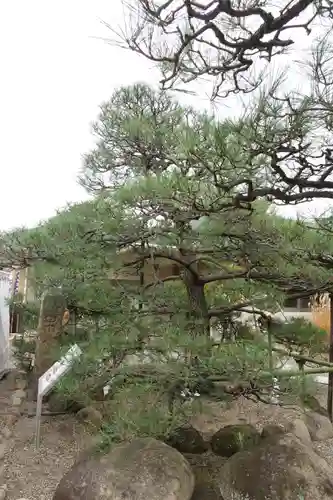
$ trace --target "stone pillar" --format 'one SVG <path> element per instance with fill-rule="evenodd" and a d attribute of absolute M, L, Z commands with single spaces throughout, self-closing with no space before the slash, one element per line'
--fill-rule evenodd
<path fill-rule="evenodd" d="M 55 358 L 55 354 L 59 344 L 60 337 L 63 332 L 64 325 L 68 320 L 68 312 L 66 308 L 66 301 L 60 290 L 57 289 L 44 293 L 41 304 L 39 322 L 37 331 L 37 335 L 34 370 L 35 378 L 38 379 L 43 373 L 49 369 L 56 360 Z"/>

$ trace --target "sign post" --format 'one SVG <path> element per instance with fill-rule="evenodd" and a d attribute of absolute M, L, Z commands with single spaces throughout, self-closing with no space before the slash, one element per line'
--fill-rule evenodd
<path fill-rule="evenodd" d="M 40 433 L 41 421 L 42 407 L 42 403 L 43 395 L 42 397 L 39 393 L 37 397 L 36 416 L 36 449 L 40 448 L 39 447 L 40 441 Z"/>
<path fill-rule="evenodd" d="M 46 396 L 55 385 L 71 368 L 75 359 L 79 357 L 82 353 L 82 351 L 76 343 L 68 351 L 65 356 L 51 366 L 38 380 L 38 392 L 37 396 L 36 419 L 36 448 L 39 449 L 40 439 L 40 429 L 43 397 Z"/>

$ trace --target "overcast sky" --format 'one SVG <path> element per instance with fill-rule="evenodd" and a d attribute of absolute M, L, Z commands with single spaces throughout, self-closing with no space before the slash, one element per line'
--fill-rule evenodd
<path fill-rule="evenodd" d="M 0 229 L 21 225 L 32 224 L 53 214 L 55 209 L 65 205 L 67 201 L 79 200 L 86 195 L 77 184 L 76 179 L 81 163 L 81 157 L 93 144 L 89 125 L 96 116 L 99 104 L 110 96 L 115 87 L 141 80 L 152 80 L 152 69 L 149 64 L 132 54 L 118 50 L 92 37 L 108 35 L 100 22 L 100 18 L 115 23 L 122 20 L 121 2 L 117 0 L 5 0 L 0 3 L 0 51 L 1 69 L 0 92 L 0 155 L 1 159 L 0 182 Z"/>
<path fill-rule="evenodd" d="M 0 53 L 1 69 L 0 92 L 0 230 L 16 226 L 31 225 L 50 216 L 69 201 L 77 201 L 85 198 L 85 192 L 76 184 L 76 178 L 81 165 L 81 155 L 94 145 L 89 125 L 98 112 L 98 105 L 110 96 L 116 87 L 137 81 L 158 82 L 158 73 L 149 62 L 129 52 L 124 52 L 93 37 L 109 35 L 99 20 L 104 20 L 115 25 L 122 22 L 123 13 L 120 0 L 3 0 L 0 4 Z"/>

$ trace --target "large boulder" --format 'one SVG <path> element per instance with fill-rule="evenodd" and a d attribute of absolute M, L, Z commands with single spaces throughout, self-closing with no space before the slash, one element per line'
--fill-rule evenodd
<path fill-rule="evenodd" d="M 223 500 L 242 500 L 246 499 L 257 500 L 333 500 L 333 470 L 322 457 L 318 456 L 311 448 L 305 445 L 297 438 L 291 434 L 286 434 L 281 436 L 277 436 L 263 440 L 260 445 L 249 451 L 240 452 L 231 457 L 221 469 L 218 481 Z"/>
<path fill-rule="evenodd" d="M 182 453 L 190 453 L 197 454 L 203 453 L 207 450 L 208 446 L 200 432 L 191 425 L 188 424 L 177 428 L 172 431 L 167 437 L 165 441 L 168 445 L 176 449 Z"/>
<path fill-rule="evenodd" d="M 61 480 L 54 495 L 53 500 L 190 500 L 194 489 L 194 477 L 190 465 L 179 452 L 160 441 L 150 438 L 139 439 L 117 446 L 109 453 L 104 455 L 93 453 L 92 456 L 83 458 L 70 469 Z"/>
<path fill-rule="evenodd" d="M 257 445 L 260 441 L 260 435 L 254 426 L 247 424 L 238 424 L 234 425 L 229 425 L 222 428 L 213 435 L 211 439 L 211 446 L 214 453 L 224 457 L 230 457 L 234 454 L 240 451 L 252 448 L 252 447 Z"/>
<path fill-rule="evenodd" d="M 331 422 L 328 417 L 318 413 L 314 412 L 306 412 L 304 416 L 304 420 L 306 424 L 310 434 L 312 441 L 323 441 L 329 439 L 333 437 L 333 427 Z"/>
<path fill-rule="evenodd" d="M 289 433 L 291 433 L 299 439 L 304 445 L 308 446 L 312 446 L 312 442 L 310 434 L 308 429 L 304 421 L 298 418 L 293 421 L 290 425 L 288 429 Z"/>

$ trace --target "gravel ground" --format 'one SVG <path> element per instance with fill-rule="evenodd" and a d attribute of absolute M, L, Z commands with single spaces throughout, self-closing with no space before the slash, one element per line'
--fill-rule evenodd
<path fill-rule="evenodd" d="M 313 446 L 316 452 L 325 458 L 331 467 L 333 468 L 333 439 L 329 439 L 324 441 L 320 442 L 313 443 Z M 321 405 L 326 409 L 327 401 L 327 385 L 319 384 L 316 396 Z"/>
<path fill-rule="evenodd" d="M 23 498 L 27 500 L 51 500 L 57 485 L 64 473 L 71 467 L 79 453 L 88 446 L 92 439 L 82 425 L 80 425 L 74 417 L 68 416 L 44 417 L 41 428 L 41 444 L 39 450 L 35 450 L 35 418 L 22 417 L 17 423 L 14 428 L 9 450 L 6 455 L 5 462 L 5 481 L 8 487 L 8 500 L 17 500 Z M 269 422 L 281 422 L 295 418 L 296 412 L 292 410 L 283 410 L 255 403 L 242 399 L 228 408 L 218 403 L 207 403 L 205 414 L 193 418 L 193 424 L 207 437 L 224 425 L 231 423 L 248 421 L 260 427 Z"/>
<path fill-rule="evenodd" d="M 21 498 L 29 500 L 51 500 L 57 485 L 62 476 L 72 465 L 79 452 L 87 446 L 90 438 L 74 418 L 75 417 L 48 417 L 43 420 L 41 428 L 41 444 L 39 450 L 36 450 L 34 441 L 35 433 L 35 418 L 22 417 L 15 427 L 10 448 L 6 454 L 5 463 L 5 481 L 8 487 L 8 500 L 17 500 Z"/>
<path fill-rule="evenodd" d="M 316 443 L 314 443 L 313 447 L 316 452 L 324 458 L 325 458 L 328 463 L 332 468 L 333 470 L 333 439 L 328 439 L 328 440 Z"/>
<path fill-rule="evenodd" d="M 283 408 L 276 406 L 271 406 L 263 403 L 250 401 L 244 398 L 239 398 L 236 402 L 224 407 L 219 403 L 208 403 L 205 407 L 205 412 L 201 415 L 193 417 L 192 424 L 205 435 L 208 437 L 224 426 L 237 423 L 248 423 L 252 424 L 261 430 L 264 425 L 269 424 L 278 423 L 286 425 L 291 422 L 301 414 L 301 410 L 291 407 L 287 408 Z"/>

